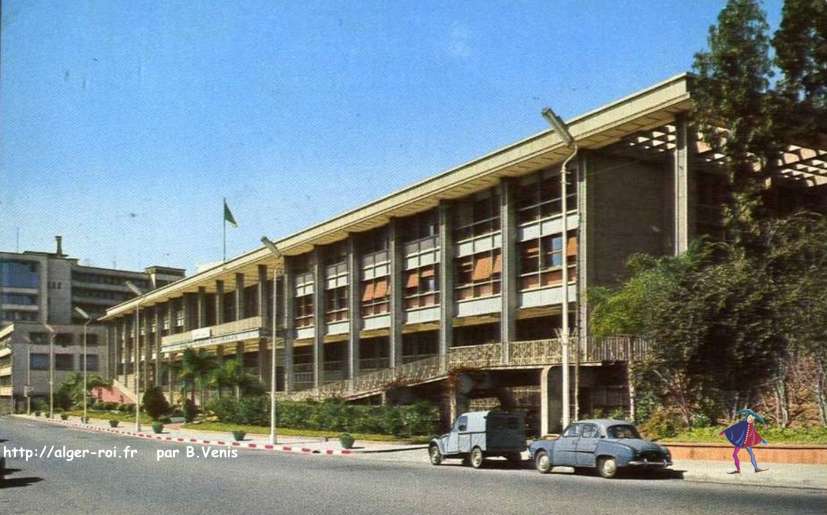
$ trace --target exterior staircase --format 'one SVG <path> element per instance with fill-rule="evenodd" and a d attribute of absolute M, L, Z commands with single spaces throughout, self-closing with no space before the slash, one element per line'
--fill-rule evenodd
<path fill-rule="evenodd" d="M 484 370 L 535 368 L 561 364 L 561 346 L 558 338 L 544 340 L 520 341 L 510 343 L 510 355 L 508 360 L 503 360 L 503 344 L 497 343 L 458 347 L 452 347 L 445 356 L 436 355 L 391 368 L 386 368 L 365 373 L 354 378 L 330 382 L 319 387 L 287 393 L 279 393 L 277 398 L 284 400 L 321 400 L 329 398 L 339 398 L 345 400 L 354 400 L 380 394 L 393 387 L 409 387 L 444 380 L 451 374 L 465 369 Z M 586 365 L 626 361 L 630 355 L 635 359 L 641 359 L 647 350 L 648 344 L 642 340 L 626 337 L 613 337 L 599 340 L 588 339 L 580 344 L 581 364 Z M 576 340 L 573 336 L 569 343 L 574 345 Z M 573 353 L 570 362 L 574 363 Z"/>

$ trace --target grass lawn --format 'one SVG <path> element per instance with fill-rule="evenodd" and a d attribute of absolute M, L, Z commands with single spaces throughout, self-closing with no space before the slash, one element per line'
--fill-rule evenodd
<path fill-rule="evenodd" d="M 270 430 L 270 426 L 261 426 L 223 423 L 219 422 L 203 422 L 201 423 L 193 423 L 183 424 L 181 427 L 185 429 L 222 432 L 228 433 L 239 430 L 251 434 L 269 435 Z M 417 444 L 422 444 L 430 441 L 430 437 L 424 436 L 420 436 L 409 438 L 402 438 L 391 435 L 373 434 L 351 433 L 355 440 L 387 442 L 401 442 Z M 342 432 L 304 429 L 277 428 L 277 434 L 284 436 L 297 436 L 328 437 L 332 439 L 337 439 Z"/>
<path fill-rule="evenodd" d="M 772 426 L 766 426 L 758 424 L 756 428 L 759 434 L 771 444 L 818 444 L 827 445 L 827 428 L 820 427 L 798 428 L 788 428 L 784 429 Z M 675 436 L 658 440 L 665 443 L 672 442 L 703 443 L 716 443 L 729 444 L 724 436 L 719 435 L 727 426 L 718 427 L 698 428 L 683 432 Z"/>
<path fill-rule="evenodd" d="M 135 412 L 127 413 L 116 411 L 110 411 L 88 410 L 88 415 L 90 419 L 94 419 L 109 420 L 113 419 L 118 420 L 122 423 L 133 422 L 135 421 Z M 63 412 L 70 416 L 83 417 L 83 410 L 71 410 Z M 148 424 L 152 422 L 151 418 L 144 413 L 141 413 L 141 423 Z M 59 413 L 55 415 L 59 418 Z"/>

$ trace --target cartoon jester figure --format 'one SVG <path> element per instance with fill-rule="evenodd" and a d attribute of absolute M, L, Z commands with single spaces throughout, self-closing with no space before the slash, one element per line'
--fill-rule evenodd
<path fill-rule="evenodd" d="M 755 428 L 755 421 L 765 423 L 765 420 L 759 415 L 750 409 L 743 409 L 736 412 L 741 416 L 746 418 L 732 425 L 719 434 L 724 435 L 735 447 L 732 455 L 736 469 L 728 474 L 736 474 L 740 473 L 740 461 L 738 455 L 741 448 L 746 448 L 755 472 L 762 472 L 768 470 L 765 468 L 759 468 L 752 447 L 761 444 L 767 444 L 767 441 L 760 436 Z"/>

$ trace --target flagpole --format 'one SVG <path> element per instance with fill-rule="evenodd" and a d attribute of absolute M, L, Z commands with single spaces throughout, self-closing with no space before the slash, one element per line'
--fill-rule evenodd
<path fill-rule="evenodd" d="M 223 262 L 226 262 L 226 212 L 225 214 L 226 206 L 226 197 L 223 198 L 222 215 L 223 237 Z"/>

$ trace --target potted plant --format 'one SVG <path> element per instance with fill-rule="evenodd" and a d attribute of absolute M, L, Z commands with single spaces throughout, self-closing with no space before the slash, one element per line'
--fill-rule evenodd
<path fill-rule="evenodd" d="M 355 441 L 352 435 L 348 433 L 342 433 L 339 437 L 340 446 L 344 449 L 351 449 Z"/>
<path fill-rule="evenodd" d="M 110 419 L 109 422 L 110 427 L 114 428 L 118 427 L 119 423 L 119 420 L 115 419 Z"/>
<path fill-rule="evenodd" d="M 232 432 L 235 441 L 243 441 L 246 435 L 246 432 L 238 430 Z"/>
<path fill-rule="evenodd" d="M 35 413 L 34 413 L 36 417 L 40 417 L 41 415 L 41 411 L 35 411 Z"/>
<path fill-rule="evenodd" d="M 164 428 L 164 424 L 161 422 L 156 420 L 152 422 L 152 428 L 154 433 L 156 434 L 160 434 L 162 433 Z"/>
<path fill-rule="evenodd" d="M 68 414 L 64 413 L 61 413 L 60 416 L 61 420 L 65 420 L 64 421 L 68 420 Z"/>

